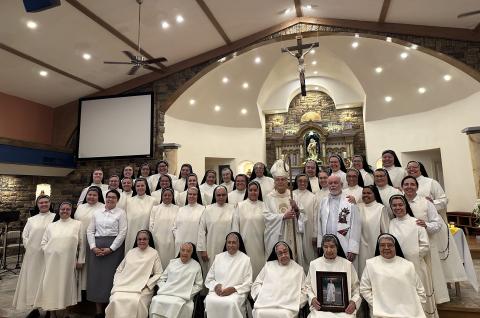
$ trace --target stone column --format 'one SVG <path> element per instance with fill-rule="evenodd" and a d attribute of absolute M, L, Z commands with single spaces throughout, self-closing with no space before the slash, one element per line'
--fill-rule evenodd
<path fill-rule="evenodd" d="M 173 143 L 164 143 L 159 146 L 159 147 L 163 152 L 163 159 L 168 162 L 168 167 L 169 173 L 174 175 L 178 174 L 177 171 L 177 160 L 178 150 L 181 146 L 179 144 Z"/>
<path fill-rule="evenodd" d="M 480 198 L 480 126 L 476 127 L 467 127 L 461 131 L 467 135 L 469 139 L 469 144 L 472 164 L 473 174 L 476 191 L 477 198 Z"/>

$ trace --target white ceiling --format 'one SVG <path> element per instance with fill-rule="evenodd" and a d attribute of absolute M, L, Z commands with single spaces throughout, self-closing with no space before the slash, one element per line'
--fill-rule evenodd
<path fill-rule="evenodd" d="M 20 0 L 1 0 L 0 5 L 0 43 L 71 74 L 102 88 L 111 87 L 147 73 L 141 70 L 134 77 L 126 75 L 129 66 L 102 64 L 106 60 L 125 60 L 122 50 L 134 50 L 64 0 L 61 6 L 44 12 L 27 14 Z M 164 65 L 168 66 L 222 46 L 226 44 L 195 0 L 145 0 L 142 9 L 142 47 L 153 57 L 165 56 L 169 61 Z M 0 91 L 53 107 L 59 106 L 98 91 L 94 88 L 50 70 L 47 78 L 39 77 L 38 71 L 45 68 L 0 49 L 1 66 L 0 79 Z M 244 0 L 240 1 L 222 0 L 204 0 L 230 40 L 234 41 L 291 19 L 296 15 L 293 0 Z M 392 0 L 385 22 L 405 23 L 473 29 L 480 21 L 480 15 L 457 20 L 456 14 L 466 11 L 480 9 L 479 0 Z M 302 5 L 314 5 L 312 10 L 303 8 L 303 16 L 370 21 L 378 21 L 383 0 L 301 0 Z M 79 0 L 80 3 L 132 41 L 136 43 L 137 19 L 137 3 L 133 0 Z M 24 25 L 29 19 L 39 23 L 36 30 L 29 29 Z M 186 20 L 181 24 L 177 24 L 174 17 L 180 13 Z M 81 56 L 85 51 L 93 55 L 90 61 L 83 60 Z M 172 27 L 166 30 L 162 29 L 161 23 L 167 19 Z M 290 14 L 279 13 L 290 7 Z M 254 79 L 250 87 L 260 83 Z"/>

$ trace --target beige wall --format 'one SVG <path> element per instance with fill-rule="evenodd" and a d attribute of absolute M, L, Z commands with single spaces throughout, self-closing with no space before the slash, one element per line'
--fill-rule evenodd
<path fill-rule="evenodd" d="M 418 151 L 439 148 L 441 152 L 445 189 L 449 200 L 448 211 L 471 211 L 476 198 L 468 140 L 467 136 L 460 131 L 464 128 L 471 126 L 480 126 L 480 92 L 464 99 L 443 107 L 431 111 L 386 119 L 385 120 L 366 122 L 365 127 L 367 154 L 370 164 L 374 163 L 384 149 L 393 149 L 399 155 L 402 165 L 406 164 L 406 158 L 402 158 L 402 152 Z"/>
<path fill-rule="evenodd" d="M 6 94 L 0 92 L 0 137 L 8 138 L 18 140 L 46 144 L 52 144 L 53 122 L 54 112 L 52 108 L 14 96 Z"/>
<path fill-rule="evenodd" d="M 265 137 L 263 128 L 232 128 L 221 126 L 213 126 L 180 120 L 169 116 L 165 114 L 165 128 L 164 139 L 166 143 L 177 143 L 182 146 L 178 151 L 178 165 L 177 169 L 184 163 L 191 163 L 195 172 L 201 180 L 205 170 L 205 158 L 209 158 L 208 162 L 213 162 L 212 158 L 232 158 L 231 165 L 232 170 L 237 173 L 236 167 L 244 160 L 249 160 L 254 162 L 261 161 L 265 161 Z M 214 169 L 218 171 L 218 164 Z M 207 168 L 214 168 L 210 166 Z"/>

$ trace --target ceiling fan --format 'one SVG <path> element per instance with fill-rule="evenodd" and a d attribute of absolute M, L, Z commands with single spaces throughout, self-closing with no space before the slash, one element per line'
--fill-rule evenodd
<path fill-rule="evenodd" d="M 138 31 L 137 42 L 138 50 L 137 48 L 138 56 L 129 51 L 122 51 L 130 60 L 130 62 L 110 61 L 104 61 L 104 64 L 122 64 L 133 65 L 127 74 L 130 75 L 134 75 L 138 71 L 140 67 L 153 71 L 158 72 L 162 72 L 162 70 L 156 67 L 151 66 L 150 64 L 154 64 L 168 61 L 166 58 L 162 57 L 150 59 L 145 58 L 141 53 L 140 39 L 141 29 L 141 6 L 144 0 L 136 0 L 139 6 L 138 13 Z"/>
<path fill-rule="evenodd" d="M 457 18 L 462 18 L 478 14 L 480 14 L 480 10 L 476 10 L 474 11 L 473 11 L 462 13 L 457 16 Z"/>

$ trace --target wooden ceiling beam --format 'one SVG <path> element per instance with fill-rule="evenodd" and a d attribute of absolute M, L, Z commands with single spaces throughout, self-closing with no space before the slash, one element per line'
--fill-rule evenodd
<path fill-rule="evenodd" d="M 130 47 L 136 51 L 138 50 L 138 45 L 132 41 L 109 24 L 87 8 L 83 5 L 77 0 L 65 0 L 65 1 L 92 20 L 105 29 L 114 36 Z M 141 48 L 139 53 L 148 59 L 153 59 L 154 57 L 147 52 Z M 166 67 L 163 63 L 156 63 L 163 71 Z"/>
<path fill-rule="evenodd" d="M 37 59 L 25 53 L 19 51 L 13 48 L 2 43 L 0 43 L 0 48 L 12 54 L 38 65 L 76 81 L 93 88 L 100 91 L 104 91 L 105 88 L 85 80 L 74 75 L 70 73 L 60 69 L 52 65 Z"/>
<path fill-rule="evenodd" d="M 205 0 L 196 0 L 197 3 L 220 35 L 226 43 L 228 45 L 232 43 L 225 31 L 217 20 L 213 14 L 210 9 L 204 1 Z"/>
<path fill-rule="evenodd" d="M 296 12 L 296 16 L 298 17 L 302 17 L 303 15 L 301 4 L 301 0 L 294 0 L 295 8 Z"/>
<path fill-rule="evenodd" d="M 381 23 L 385 23 L 387 14 L 390 7 L 391 1 L 392 0 L 384 0 L 383 3 L 379 17 L 378 22 Z"/>

